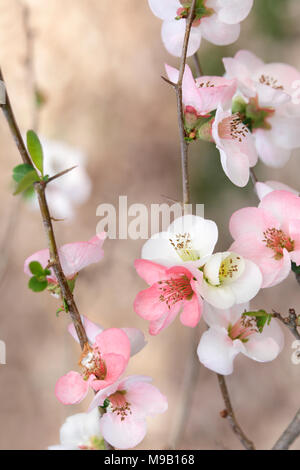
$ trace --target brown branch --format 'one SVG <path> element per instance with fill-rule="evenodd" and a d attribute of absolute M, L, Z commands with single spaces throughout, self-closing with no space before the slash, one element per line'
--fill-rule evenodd
<path fill-rule="evenodd" d="M 55 237 L 46 197 L 45 192 L 46 184 L 43 180 L 34 184 L 35 189 L 38 199 L 44 227 L 48 243 L 51 263 L 61 290 L 61 294 L 68 307 L 68 312 L 74 324 L 80 343 L 82 350 L 88 341 L 87 336 L 71 291 L 66 278 L 63 272 L 60 261 Z M 23 162 L 33 166 L 23 140 L 13 112 L 7 91 L 6 92 L 6 100 L 5 104 L 0 105 L 5 116 L 16 144 L 21 156 Z M 0 68 L 0 79 L 4 81 L 2 73 Z"/>
<path fill-rule="evenodd" d="M 74 169 L 77 168 L 77 165 L 76 165 L 72 167 L 62 171 L 49 178 L 45 181 L 45 184 L 47 184 L 56 179 L 59 178 L 64 175 L 68 173 Z"/>
<path fill-rule="evenodd" d="M 276 318 L 288 328 L 293 335 L 297 340 L 300 340 L 300 335 L 298 331 L 298 316 L 295 311 L 294 309 L 289 309 L 289 314 L 287 317 L 283 317 L 282 314 L 279 313 L 273 310 L 273 317 Z"/>
<path fill-rule="evenodd" d="M 289 448 L 295 440 L 299 437 L 300 433 L 300 408 L 291 422 L 283 433 L 273 447 L 272 450 L 288 450 Z"/>
<path fill-rule="evenodd" d="M 233 410 L 228 390 L 225 379 L 224 375 L 217 374 L 218 381 L 222 395 L 225 405 L 225 410 L 221 412 L 221 416 L 227 419 L 233 431 L 237 436 L 244 447 L 248 450 L 256 450 L 254 445 L 252 441 L 248 439 L 248 438 L 244 433 L 237 421 Z"/>

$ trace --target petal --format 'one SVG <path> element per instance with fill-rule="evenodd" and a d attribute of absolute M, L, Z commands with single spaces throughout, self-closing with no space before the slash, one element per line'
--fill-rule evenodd
<path fill-rule="evenodd" d="M 233 213 L 230 220 L 229 226 L 230 232 L 233 238 L 236 239 L 243 235 L 246 235 L 251 233 L 256 234 L 261 241 L 264 239 L 263 232 L 269 228 L 280 228 L 280 225 L 277 219 L 270 214 L 267 210 L 263 210 L 260 205 L 260 208 L 253 207 L 249 207 L 240 209 Z"/>
<path fill-rule="evenodd" d="M 271 130 L 270 132 L 273 140 L 278 147 L 289 150 L 300 147 L 300 135 L 299 131 L 300 123 L 300 117 L 288 117 L 286 116 L 282 117 L 275 114 L 275 115 L 270 118 Z"/>
<path fill-rule="evenodd" d="M 77 372 L 72 371 L 67 374 L 61 377 L 57 382 L 55 388 L 55 394 L 60 402 L 66 405 L 76 404 L 81 402 L 86 396 L 88 392 L 89 388 L 89 382 L 84 380 L 81 375 Z"/>
<path fill-rule="evenodd" d="M 195 294 L 194 294 L 191 300 L 188 300 L 184 302 L 182 312 L 180 316 L 180 320 L 183 325 L 188 326 L 193 328 L 194 327 L 199 323 L 201 317 L 203 306 L 203 302 L 200 296 L 199 297 Z"/>
<path fill-rule="evenodd" d="M 182 53 L 184 36 L 186 27 L 186 20 L 174 20 L 169 21 L 165 20 L 162 26 L 162 39 L 165 46 L 169 53 L 177 57 L 180 57 Z M 201 33 L 199 27 L 192 27 L 190 37 L 188 48 L 187 56 L 191 56 L 199 49 L 201 41 Z"/>
<path fill-rule="evenodd" d="M 250 301 L 251 299 L 255 297 L 261 288 L 263 279 L 262 274 L 258 266 L 253 262 L 249 260 L 245 259 L 245 267 L 244 271 L 241 276 L 232 283 L 231 287 L 235 296 L 235 300 L 238 304 Z"/>
<path fill-rule="evenodd" d="M 138 445 L 145 437 L 147 430 L 146 421 L 143 419 L 138 419 L 133 416 L 128 416 L 122 421 L 120 416 L 113 412 L 109 412 L 104 414 L 100 421 L 100 426 L 101 432 L 104 438 L 109 444 L 118 449 L 129 449 Z"/>
<path fill-rule="evenodd" d="M 172 246 L 170 242 L 170 232 L 162 232 L 154 235 L 143 245 L 141 257 L 144 259 L 151 260 L 161 264 L 165 266 L 171 266 L 182 263 L 182 261 L 176 251 Z"/>
<path fill-rule="evenodd" d="M 98 391 L 107 387 L 118 380 L 125 370 L 128 362 L 124 357 L 118 354 L 111 353 L 109 354 L 103 354 L 103 360 L 104 360 L 107 372 L 104 380 L 93 380 L 90 384 L 94 391 Z"/>
<path fill-rule="evenodd" d="M 154 284 L 153 286 L 139 292 L 136 297 L 134 303 L 134 311 L 141 317 L 147 320 L 151 321 L 155 321 L 159 319 L 163 316 L 168 312 L 168 308 L 167 304 L 160 299 L 161 291 L 158 284 Z"/>
<path fill-rule="evenodd" d="M 249 303 L 238 304 L 233 306 L 229 309 L 219 309 L 211 306 L 207 303 L 205 303 L 204 312 L 204 319 L 208 326 L 219 326 L 227 329 L 230 323 L 233 326 L 245 311 L 249 310 Z"/>
<path fill-rule="evenodd" d="M 283 167 L 288 161 L 291 155 L 291 151 L 283 148 L 279 146 L 275 143 L 271 133 L 267 130 L 260 129 L 256 129 L 253 134 L 255 139 L 256 148 L 259 156 L 265 165 L 270 166 L 270 167 L 279 168 Z"/>
<path fill-rule="evenodd" d="M 255 188 L 258 196 L 260 200 L 262 200 L 264 196 L 275 190 L 281 190 L 288 191 L 295 195 L 299 196 L 299 191 L 294 189 L 287 185 L 281 182 L 275 181 L 269 180 L 271 181 L 262 182 L 258 182 L 255 184 Z"/>
<path fill-rule="evenodd" d="M 154 15 L 164 20 L 167 19 L 175 18 L 177 13 L 177 10 L 182 6 L 178 0 L 148 0 L 149 5 Z"/>
<path fill-rule="evenodd" d="M 60 439 L 62 446 L 69 448 L 78 449 L 80 445 L 84 445 L 89 442 L 92 436 L 96 436 L 101 437 L 100 430 L 100 416 L 97 408 L 90 413 L 79 413 L 68 417 L 65 422 L 62 426 L 60 430 Z"/>
<path fill-rule="evenodd" d="M 122 356 L 127 363 L 129 359 L 130 355 L 130 342 L 128 337 L 125 332 L 120 329 L 116 328 L 112 328 L 105 330 L 95 337 L 95 344 L 99 349 L 102 355 L 110 354 L 114 354 Z"/>
<path fill-rule="evenodd" d="M 284 345 L 284 336 L 281 328 L 279 324 L 276 319 L 272 319 L 270 325 L 265 326 L 262 333 L 257 333 L 249 337 L 249 341 L 245 345 L 245 350 L 244 354 L 254 360 L 261 362 L 268 362 L 274 360 L 282 350 Z"/>
<path fill-rule="evenodd" d="M 244 346 L 239 340 L 233 341 L 228 337 L 228 333 L 225 328 L 217 327 L 212 327 L 202 335 L 200 342 L 197 349 L 197 352 L 199 360 L 203 365 L 217 373 L 224 375 L 230 375 L 233 371 L 233 362 L 237 354 L 244 351 Z"/>
<path fill-rule="evenodd" d="M 166 311 L 164 315 L 159 318 L 155 320 L 150 320 L 149 329 L 149 334 L 152 335 L 156 335 L 169 326 L 175 319 L 181 309 L 182 304 L 179 302 Z"/>
<path fill-rule="evenodd" d="M 239 64 L 243 65 L 248 69 L 251 74 L 255 73 L 256 70 L 264 66 L 264 62 L 253 53 L 247 50 L 241 50 L 236 53 L 236 54 L 234 58 L 236 60 L 240 63 Z"/>
<path fill-rule="evenodd" d="M 102 233 L 94 237 L 87 242 L 80 242 L 67 244 L 63 246 L 59 250 L 59 255 L 63 271 L 67 277 L 71 277 L 84 268 L 91 264 L 99 262 L 102 258 L 104 254 L 102 248 L 103 243 L 106 237 L 106 233 L 102 231 Z"/>
<path fill-rule="evenodd" d="M 27 258 L 24 263 L 24 272 L 31 277 L 33 276 L 29 268 L 29 264 L 34 261 L 36 261 L 40 263 L 44 269 L 46 268 L 49 263 L 50 259 L 49 251 L 48 249 L 44 249 L 37 252 Z M 56 282 L 56 278 L 52 268 L 51 269 L 51 275 L 47 277 L 48 279 L 53 281 Z"/>
<path fill-rule="evenodd" d="M 221 9 L 218 13 L 219 20 L 225 23 L 230 24 L 234 24 L 239 23 L 245 19 L 248 15 L 253 5 L 253 0 L 222 0 L 222 5 Z"/>
<path fill-rule="evenodd" d="M 126 397 L 128 397 L 128 401 L 140 412 L 139 416 L 143 416 L 145 417 L 148 415 L 155 416 L 153 415 L 164 413 L 168 408 L 168 403 L 167 399 L 156 387 L 149 383 L 143 382 L 133 382 L 130 384 L 128 384 Z"/>
<path fill-rule="evenodd" d="M 232 146 L 230 146 L 226 153 L 223 149 L 219 148 L 221 160 L 222 167 L 226 175 L 236 186 L 243 187 L 247 185 L 249 178 L 249 160 L 246 154 L 240 153 L 232 153 Z"/>
<path fill-rule="evenodd" d="M 236 91 L 237 85 L 237 80 L 229 80 L 223 77 L 207 76 L 203 76 L 196 79 L 196 83 L 198 88 L 198 94 L 201 101 L 201 110 L 202 114 L 206 114 L 216 109 L 221 104 L 224 108 L 231 104 L 231 100 L 233 96 Z"/>
<path fill-rule="evenodd" d="M 300 219 L 300 197 L 297 196 L 287 191 L 278 191 L 276 190 L 269 194 L 263 199 L 258 206 L 266 211 L 268 211 L 282 223 L 284 223 L 290 219 Z"/>
<path fill-rule="evenodd" d="M 167 270 L 166 267 L 156 263 L 154 263 L 148 260 L 143 259 L 135 260 L 134 265 L 140 277 L 146 281 L 150 286 L 157 282 L 166 278 L 166 274 Z"/>
<path fill-rule="evenodd" d="M 221 309 L 225 309 L 229 308 L 233 306 L 235 302 L 235 297 L 231 288 L 231 286 L 210 286 L 207 282 L 203 282 L 199 289 L 199 291 L 202 296 L 208 303 L 217 308 Z"/>
<path fill-rule="evenodd" d="M 139 352 L 146 346 L 147 342 L 145 339 L 145 336 L 142 331 L 136 328 L 123 328 L 121 329 L 125 332 L 129 339 L 131 347 L 131 351 L 130 355 L 132 356 L 138 353 Z"/>
<path fill-rule="evenodd" d="M 220 267 L 222 262 L 224 258 L 223 253 L 216 253 L 212 255 L 211 255 L 209 259 L 207 261 L 204 266 L 203 272 L 206 279 L 208 279 L 209 283 L 212 285 L 217 286 L 220 284 L 219 273 Z"/>
<path fill-rule="evenodd" d="M 240 25 L 238 24 L 231 25 L 221 22 L 216 14 L 211 15 L 213 16 L 203 18 L 201 22 L 200 27 L 203 38 L 212 43 L 216 45 L 226 45 L 231 44 L 237 40 L 239 36 L 240 32 Z"/>

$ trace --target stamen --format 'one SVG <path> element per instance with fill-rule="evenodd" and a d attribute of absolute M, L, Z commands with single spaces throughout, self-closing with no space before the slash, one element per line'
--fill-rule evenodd
<path fill-rule="evenodd" d="M 222 263 L 219 270 L 219 276 L 220 282 L 221 282 L 229 278 L 232 279 L 235 273 L 238 273 L 239 269 L 239 265 L 234 263 L 239 260 L 242 259 L 238 256 L 235 257 L 231 256 L 233 257 L 227 257 Z"/>
<path fill-rule="evenodd" d="M 192 244 L 191 237 L 189 233 L 185 233 L 183 234 L 179 234 L 175 235 L 174 239 L 169 239 L 169 240 L 171 244 L 178 254 L 183 261 L 195 261 L 199 259 L 200 258 L 197 252 L 193 249 Z"/>
<path fill-rule="evenodd" d="M 247 136 L 249 132 L 247 126 L 243 123 L 239 114 L 236 113 L 226 118 L 219 123 L 219 131 L 220 137 L 224 139 L 237 140 L 241 143 Z"/>
<path fill-rule="evenodd" d="M 104 360 L 102 359 L 100 350 L 95 346 L 92 349 L 89 345 L 85 345 L 85 347 L 82 353 L 79 361 L 79 365 L 84 368 L 83 375 L 86 380 L 93 374 L 97 380 L 104 380 L 106 376 L 107 372 L 106 366 Z"/>
<path fill-rule="evenodd" d="M 190 300 L 194 293 L 191 286 L 190 281 L 186 275 L 183 275 L 178 277 L 167 280 L 159 281 L 161 294 L 160 297 L 160 301 L 166 303 L 169 308 L 179 301 L 186 300 Z"/>
<path fill-rule="evenodd" d="M 278 84 L 278 80 L 270 76 L 266 75 L 261 75 L 260 79 L 259 77 L 259 82 L 262 84 L 269 86 L 274 89 L 277 90 L 284 90 L 284 88 L 283 86 Z"/>
<path fill-rule="evenodd" d="M 259 332 L 257 325 L 256 318 L 254 317 L 250 317 L 242 316 L 233 326 L 229 325 L 228 329 L 228 333 L 229 337 L 233 340 L 239 339 L 243 342 L 247 342 L 249 337 L 250 336 L 255 333 Z"/>
<path fill-rule="evenodd" d="M 283 251 L 284 247 L 288 252 L 294 251 L 294 241 L 289 237 L 281 230 L 274 228 L 269 228 L 263 233 L 264 237 L 263 241 L 267 247 L 273 250 L 275 254 L 275 259 L 280 259 L 283 255 Z"/>
<path fill-rule="evenodd" d="M 110 406 L 109 410 L 114 413 L 121 417 L 121 421 L 124 421 L 126 417 L 130 414 L 131 416 L 132 412 L 130 406 L 131 404 L 127 401 L 125 397 L 126 393 L 125 391 L 118 391 L 113 394 L 108 397 L 108 398 L 110 402 Z"/>

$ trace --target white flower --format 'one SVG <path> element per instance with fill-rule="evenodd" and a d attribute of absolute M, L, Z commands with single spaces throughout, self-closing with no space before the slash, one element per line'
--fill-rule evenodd
<path fill-rule="evenodd" d="M 253 5 L 253 0 L 197 0 L 195 12 L 196 16 L 191 29 L 188 51 L 188 56 L 193 55 L 198 49 L 200 45 L 202 36 L 210 42 L 216 45 L 227 45 L 233 43 L 238 39 L 240 32 L 240 22 L 244 20 L 248 15 Z M 185 19 L 188 15 L 191 4 L 191 0 L 148 0 L 150 8 L 155 15 L 163 20 L 162 33 L 162 39 L 166 48 L 172 55 L 181 56 L 184 36 L 186 27 L 186 21 Z"/>
<path fill-rule="evenodd" d="M 100 416 L 97 408 L 89 413 L 80 413 L 68 417 L 60 430 L 60 444 L 48 447 L 48 450 L 104 450 L 104 442 L 100 432 Z"/>
<path fill-rule="evenodd" d="M 239 304 L 250 301 L 258 292 L 262 284 L 262 274 L 256 264 L 233 252 L 224 252 L 222 253 L 216 253 L 210 256 L 205 262 L 202 267 L 203 275 L 203 281 L 198 284 L 199 293 L 207 302 L 217 308 L 223 309 L 232 307 L 235 304 Z"/>
<path fill-rule="evenodd" d="M 145 243 L 142 249 L 142 258 L 167 266 L 174 266 L 197 261 L 211 254 L 218 239 L 218 229 L 215 222 L 203 218 L 199 216 L 189 215 L 185 215 L 174 220 L 166 232 L 161 232 L 154 235 Z"/>
<path fill-rule="evenodd" d="M 205 305 L 204 314 L 204 319 L 210 328 L 202 336 L 197 351 L 198 357 L 201 363 L 206 367 L 220 374 L 227 375 L 233 373 L 233 363 L 237 354 L 241 353 L 254 360 L 260 362 L 268 362 L 274 360 L 282 350 L 284 345 L 284 337 L 281 329 L 276 319 L 272 319 L 269 325 L 265 325 L 261 334 L 259 331 L 254 317 L 243 316 L 244 311 L 249 311 L 249 304 L 238 305 L 230 309 L 222 310 Z"/>

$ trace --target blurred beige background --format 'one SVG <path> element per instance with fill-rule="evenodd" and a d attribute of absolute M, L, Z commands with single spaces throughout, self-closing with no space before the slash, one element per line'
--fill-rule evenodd
<path fill-rule="evenodd" d="M 97 222 L 96 207 L 102 202 L 117 204 L 119 195 L 127 195 L 129 203 L 165 202 L 163 194 L 175 199 L 182 197 L 175 99 L 173 92 L 160 78 L 165 62 L 175 65 L 179 62 L 164 51 L 160 37 L 161 22 L 151 14 L 146 0 L 31 0 L 26 2 L 30 10 L 30 22 L 34 35 L 34 59 L 38 86 L 48 98 L 41 112 L 40 133 L 50 138 L 60 139 L 83 149 L 88 154 L 88 170 L 93 183 L 93 191 L 89 202 L 79 208 L 75 221 L 55 223 L 59 243 L 86 240 L 94 234 Z M 7 365 L 0 365 L 0 449 L 42 449 L 59 442 L 59 428 L 66 416 L 87 409 L 88 399 L 81 406 L 63 407 L 54 397 L 54 386 L 58 377 L 76 366 L 79 349 L 66 332 L 67 317 L 56 318 L 57 301 L 47 293 L 35 294 L 27 289 L 27 279 L 22 270 L 24 259 L 33 252 L 46 246 L 41 217 L 11 195 L 11 174 L 13 166 L 20 162 L 4 118 L 0 115 L 0 228 L 0 265 L 9 255 L 9 262 L 0 286 L 1 311 L 0 318 L 0 339 L 7 343 Z M 237 417 L 245 431 L 261 449 L 271 447 L 300 406 L 300 368 L 290 361 L 292 337 L 287 334 L 285 350 L 277 361 L 270 364 L 257 364 L 245 358 L 237 358 L 234 374 L 228 380 Z M 105 257 L 101 263 L 90 267 L 80 274 L 75 293 L 80 311 L 105 326 L 137 326 L 146 332 L 147 324 L 134 313 L 132 306 L 136 293 L 145 286 L 135 273 L 133 262 L 140 254 L 142 241 L 107 240 L 104 245 Z M 199 53 L 205 74 L 222 73 L 220 57 L 234 54 L 239 48 L 248 48 L 268 61 L 283 61 L 300 68 L 299 45 L 300 4 L 297 0 L 256 0 L 256 7 L 243 25 L 240 40 L 230 48 L 216 48 L 203 42 Z M 154 382 L 169 399 L 169 412 L 149 421 L 149 432 L 139 449 L 165 449 L 182 399 L 181 388 L 192 333 L 177 321 L 159 336 L 149 339 L 148 346 L 130 362 L 128 373 L 152 375 Z M 256 202 L 250 186 L 244 190 L 233 187 L 222 172 L 218 155 L 210 144 L 196 144 L 192 146 L 190 165 L 194 201 L 205 203 L 205 216 L 216 220 L 220 230 L 219 248 L 226 249 L 229 243 L 228 220 L 233 210 Z M 21 2 L 14 0 L 0 0 L 0 61 L 17 118 L 23 131 L 32 126 L 32 100 L 30 80 L 25 64 L 26 48 Z M 198 364 L 198 382 L 193 384 L 193 395 L 188 405 L 185 437 L 179 447 L 194 449 L 240 449 L 241 445 L 218 413 L 224 408 L 214 374 Z M 291 275 L 280 287 L 265 290 L 253 301 L 253 306 L 285 312 L 291 307 L 299 308 L 299 287 Z M 280 172 L 260 166 L 256 169 L 260 179 L 279 179 L 297 188 L 299 171 L 299 152 L 295 151 L 290 163 Z M 12 213 L 17 214 L 14 230 L 7 235 L 7 227 Z M 300 449 L 300 440 L 292 447 Z"/>

